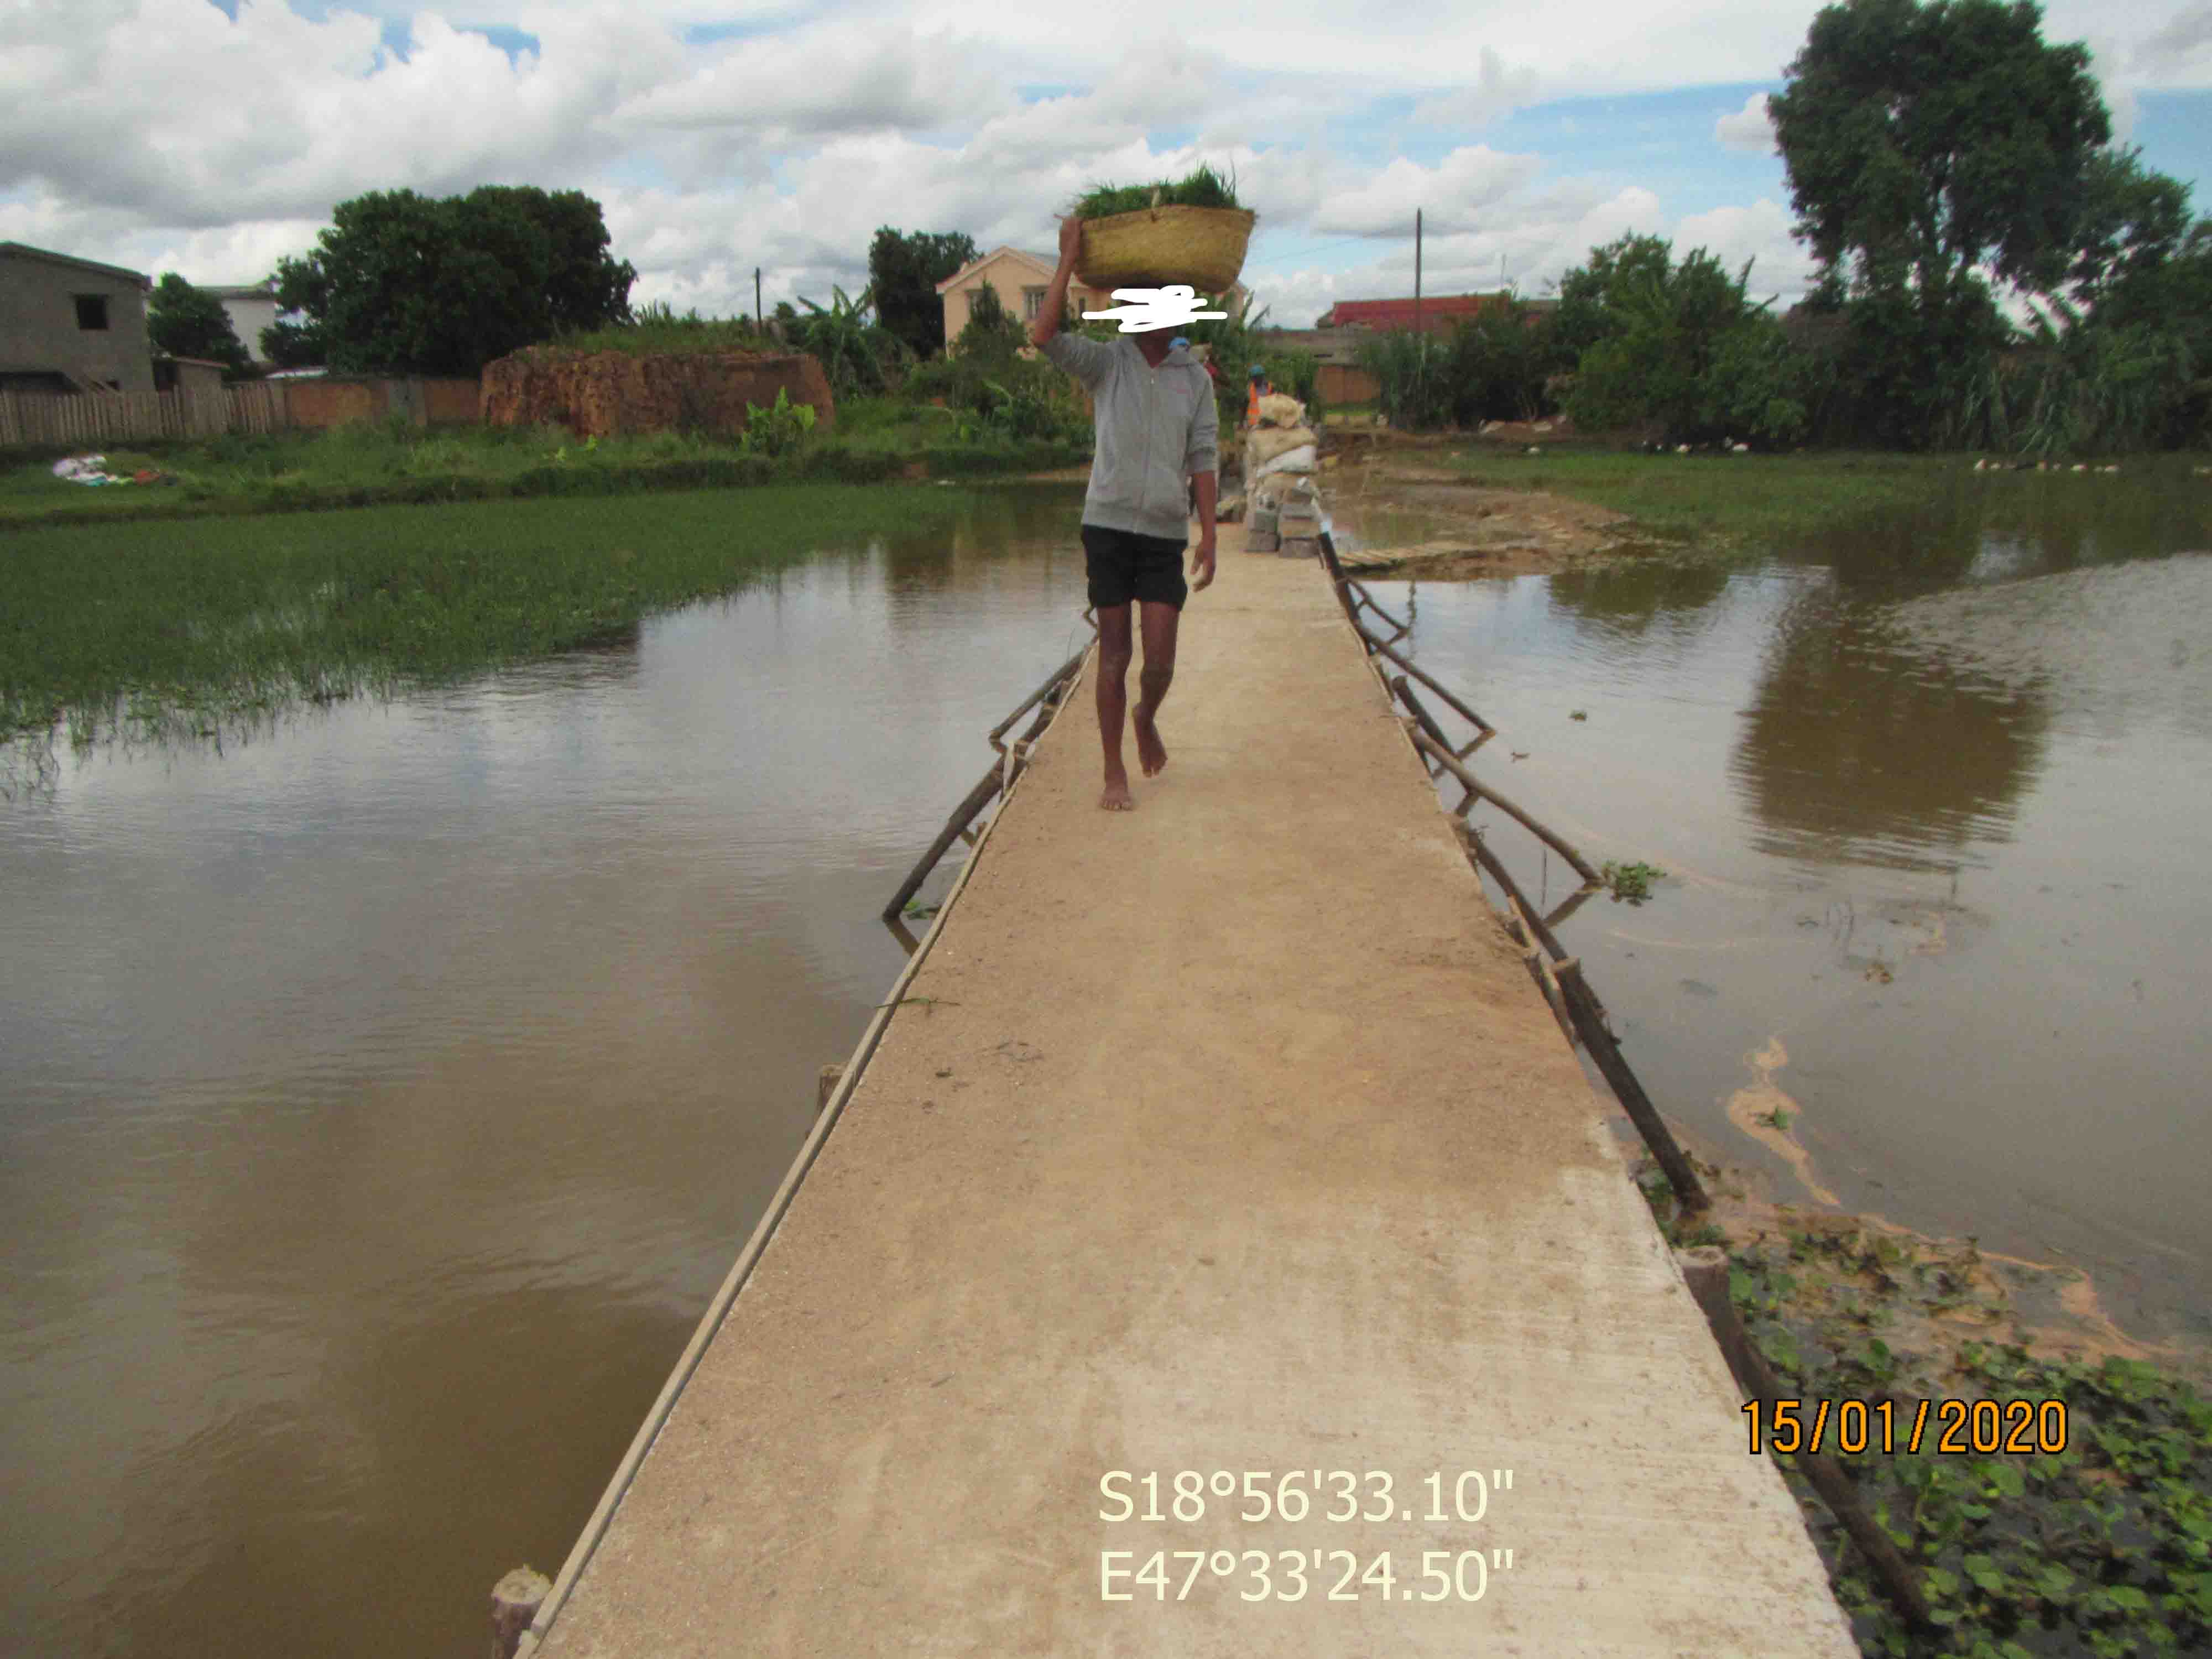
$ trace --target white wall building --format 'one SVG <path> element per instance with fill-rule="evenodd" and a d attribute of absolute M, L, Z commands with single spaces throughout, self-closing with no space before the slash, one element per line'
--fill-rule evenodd
<path fill-rule="evenodd" d="M 254 284 L 207 287 L 203 290 L 214 295 L 223 304 L 234 333 L 252 361 L 258 363 L 270 361 L 260 346 L 259 334 L 276 322 L 279 315 L 273 277 Z"/>

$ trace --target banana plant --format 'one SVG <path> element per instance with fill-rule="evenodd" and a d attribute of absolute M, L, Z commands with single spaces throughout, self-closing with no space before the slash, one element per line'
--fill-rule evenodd
<path fill-rule="evenodd" d="M 799 322 L 797 343 L 818 359 L 835 393 L 841 395 L 882 391 L 890 373 L 903 364 L 908 349 L 873 319 L 874 300 L 872 284 L 855 297 L 833 284 L 833 303 L 826 307 L 802 296 L 799 301 L 812 314 Z"/>

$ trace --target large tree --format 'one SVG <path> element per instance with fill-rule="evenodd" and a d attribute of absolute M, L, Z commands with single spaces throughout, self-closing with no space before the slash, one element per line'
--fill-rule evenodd
<path fill-rule="evenodd" d="M 2140 149 L 2113 149 L 2094 156 L 2086 175 L 2082 209 L 2076 224 L 2072 261 L 2065 274 L 2069 299 L 2113 322 L 2146 320 L 2162 309 L 2168 265 L 2188 257 L 2193 233 L 2207 228 L 2191 214 L 2190 185 L 2142 166 Z"/>
<path fill-rule="evenodd" d="M 1856 294 L 1911 289 L 1928 313 L 1965 301 L 1975 267 L 1986 264 L 2002 281 L 2047 290 L 2063 278 L 2075 242 L 2096 154 L 2110 137 L 2110 122 L 2081 45 L 2046 45 L 2038 4 L 1985 0 L 1845 0 L 1818 13 L 1783 91 L 1768 102 L 1802 234 L 1821 266 Z"/>
<path fill-rule="evenodd" d="M 176 272 L 169 272 L 159 280 L 149 298 L 147 310 L 149 338 L 155 349 L 168 356 L 220 362 L 233 373 L 242 373 L 248 366 L 250 356 L 238 338 L 227 311 L 216 296 L 192 285 Z"/>
<path fill-rule="evenodd" d="M 327 352 L 322 325 L 317 321 L 291 322 L 281 319 L 260 331 L 259 343 L 263 355 L 275 368 L 284 369 L 324 367 Z"/>
<path fill-rule="evenodd" d="M 945 347 L 943 303 L 935 286 L 980 256 L 975 242 L 964 233 L 902 233 L 886 226 L 878 230 L 869 252 L 870 286 L 880 324 L 899 337 L 918 359 L 927 359 Z"/>
<path fill-rule="evenodd" d="M 613 260 L 599 204 L 580 192 L 488 185 L 464 196 L 435 200 L 409 191 L 373 192 L 339 204 L 313 253 L 278 264 L 279 303 L 319 329 L 327 367 L 469 376 L 495 358 L 566 331 L 591 329 L 629 320 L 628 294 L 637 273 L 628 262 Z"/>

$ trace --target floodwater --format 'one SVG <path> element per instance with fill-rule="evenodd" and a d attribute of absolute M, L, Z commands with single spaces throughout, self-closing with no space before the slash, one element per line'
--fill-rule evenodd
<path fill-rule="evenodd" d="M 1928 510 L 1849 520 L 1745 569 L 1660 564 L 1482 583 L 1370 582 L 1378 603 L 1413 621 L 1414 656 L 1498 729 L 1475 757 L 1483 776 L 1564 834 L 1593 862 L 1648 863 L 1669 872 L 1641 906 L 1595 896 L 1559 924 L 1563 945 L 1583 958 L 1648 1091 L 1705 1153 L 1765 1176 L 1778 1200 L 1850 1211 L 2089 1274 L 2105 1313 L 2138 1341 L 2177 1343 L 2198 1363 L 2212 1343 L 2211 1026 L 2203 1009 L 2212 835 L 2212 489 L 2183 477 L 2147 483 L 2103 476 L 1971 477 Z M 1483 806 L 1473 815 L 1525 888 L 1556 904 L 1576 885 L 1572 873 L 1510 818 Z M 1473 732 L 1439 709 L 1455 741 Z"/>
<path fill-rule="evenodd" d="M 906 956 L 877 915 L 954 805 L 994 758 L 983 734 L 1088 635 L 1071 494 L 994 490 L 956 533 L 818 556 L 587 652 L 386 706 L 339 703 L 239 746 L 61 759 L 49 787 L 0 802 L 0 1190 L 8 1285 L 0 1330 L 0 1453 L 11 1521 L 0 1529 L 0 1652 L 58 1655 L 479 1656 L 491 1584 L 523 1562 L 554 1572 L 811 1121 L 820 1066 L 845 1060 Z"/>
<path fill-rule="evenodd" d="M 0 1531 L 6 1650 L 46 1655 L 476 1655 L 490 1584 L 517 1564 L 555 1571 L 810 1123 L 819 1066 L 845 1058 L 903 958 L 875 914 L 990 755 L 981 735 L 1084 637 L 1075 489 L 993 490 L 953 533 L 823 555 L 585 653 L 395 703 L 311 710 L 240 744 L 62 757 L 46 785 L 0 803 L 0 1189 L 8 1285 L 0 1340 L 0 1449 L 13 1523 Z M 1920 514 L 1852 524 L 1746 569 L 1663 566 L 1486 584 L 1371 584 L 1382 604 L 1413 612 L 1417 653 L 1501 729 L 1477 765 L 1597 860 L 1646 860 L 1670 872 L 1641 908 L 1595 899 L 1563 921 L 1653 1095 L 1701 1147 L 1895 1220 L 2093 1269 L 2110 1311 L 2135 1330 L 2204 1337 L 2212 1138 L 2201 1085 L 2212 1050 L 2194 988 L 2212 900 L 2200 872 L 2212 734 L 2212 565 L 2201 508 L 2094 506 L 2010 474 Z M 1554 902 L 1571 881 L 1494 813 L 1492 844 Z M 1786 1102 L 1786 1139 L 1757 1118 Z"/>

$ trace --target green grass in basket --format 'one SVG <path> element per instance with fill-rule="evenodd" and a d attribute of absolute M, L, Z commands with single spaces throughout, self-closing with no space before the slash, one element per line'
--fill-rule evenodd
<path fill-rule="evenodd" d="M 1093 187 L 1078 200 L 1073 210 L 1076 218 L 1090 220 L 1139 210 L 1153 205 L 1154 192 L 1158 191 L 1158 204 L 1233 209 L 1240 207 L 1235 195 L 1233 174 L 1226 179 L 1203 163 L 1181 181 L 1163 180 L 1151 185 Z"/>

